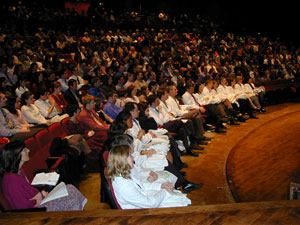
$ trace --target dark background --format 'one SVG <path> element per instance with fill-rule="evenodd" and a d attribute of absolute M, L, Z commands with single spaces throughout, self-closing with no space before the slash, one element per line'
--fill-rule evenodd
<path fill-rule="evenodd" d="M 279 37 L 284 40 L 293 42 L 299 44 L 300 35 L 298 29 L 300 20 L 299 19 L 299 10 L 297 5 L 297 1 L 286 0 L 280 1 L 276 1 L 254 0 L 250 1 L 236 0 L 184 0 L 179 1 L 169 0 L 124 0 L 120 1 L 112 0 L 72 0 L 75 2 L 90 2 L 94 5 L 99 5 L 100 2 L 104 3 L 104 7 L 107 9 L 111 9 L 115 8 L 120 9 L 126 9 L 140 11 L 163 11 L 172 14 L 184 12 L 190 12 L 215 18 L 222 21 L 228 29 L 238 32 L 254 32 L 266 34 L 272 37 Z M 23 0 L 24 3 L 31 4 L 35 2 L 41 3 L 47 5 L 45 7 L 64 8 L 64 2 L 67 0 L 46 0 L 42 1 L 38 0 Z"/>

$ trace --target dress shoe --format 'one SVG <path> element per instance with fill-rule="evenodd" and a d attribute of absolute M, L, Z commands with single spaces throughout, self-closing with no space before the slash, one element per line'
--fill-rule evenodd
<path fill-rule="evenodd" d="M 211 141 L 213 139 L 208 137 L 207 137 L 203 135 L 202 137 L 201 135 L 201 141 Z"/>
<path fill-rule="evenodd" d="M 202 141 L 198 141 L 197 144 L 200 145 L 208 145 L 208 142 L 204 141 L 200 140 Z"/>
<path fill-rule="evenodd" d="M 187 175 L 186 174 L 186 172 L 182 171 L 180 171 L 180 174 L 183 176 Z"/>
<path fill-rule="evenodd" d="M 264 114 L 266 112 L 262 107 L 259 111 L 260 114 Z"/>
<path fill-rule="evenodd" d="M 188 183 L 182 186 L 183 190 L 183 193 L 188 193 L 194 190 L 196 190 L 202 187 L 204 185 L 200 183 L 201 184 L 195 184 L 191 182 L 189 183 Z"/>
<path fill-rule="evenodd" d="M 197 157 L 200 155 L 196 153 L 191 149 L 188 149 L 185 154 L 186 156 L 190 156 Z"/>
<path fill-rule="evenodd" d="M 227 127 L 222 124 L 221 125 L 220 123 L 219 128 L 223 129 L 227 129 Z"/>
<path fill-rule="evenodd" d="M 236 125 L 237 126 L 241 124 L 237 122 L 238 121 L 232 120 L 230 121 L 230 125 Z"/>
<path fill-rule="evenodd" d="M 240 122 L 246 122 L 246 119 L 242 116 L 241 116 L 236 119 Z"/>
<path fill-rule="evenodd" d="M 188 165 L 186 163 L 182 163 L 181 166 L 183 168 L 188 168 Z"/>
<path fill-rule="evenodd" d="M 216 127 L 212 125 L 208 124 L 206 124 L 206 128 L 205 126 L 206 130 L 214 130 Z"/>
<path fill-rule="evenodd" d="M 227 123 L 228 122 L 228 118 L 223 117 L 223 118 L 220 119 L 222 123 Z"/>
<path fill-rule="evenodd" d="M 191 135 L 190 137 L 195 140 L 197 141 L 201 141 L 202 139 L 202 137 L 195 135 Z"/>
<path fill-rule="evenodd" d="M 255 119 L 260 119 L 254 115 L 251 115 L 250 118 Z"/>
<path fill-rule="evenodd" d="M 218 128 L 214 131 L 217 133 L 221 133 L 223 134 L 228 133 L 226 131 L 220 128 Z"/>
<path fill-rule="evenodd" d="M 204 148 L 203 147 L 196 144 L 193 144 L 189 146 L 190 149 L 197 150 L 204 150 Z"/>

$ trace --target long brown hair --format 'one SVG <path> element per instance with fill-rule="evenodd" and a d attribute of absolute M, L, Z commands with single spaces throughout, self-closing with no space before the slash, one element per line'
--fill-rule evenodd
<path fill-rule="evenodd" d="M 130 150 L 131 150 L 130 146 L 126 145 L 120 145 L 122 146 L 117 146 L 111 149 L 109 153 L 107 164 L 107 170 L 106 177 L 112 180 L 117 176 L 121 176 L 126 179 L 130 179 L 130 173 L 131 167 L 128 162 L 127 160 L 130 154 Z"/>

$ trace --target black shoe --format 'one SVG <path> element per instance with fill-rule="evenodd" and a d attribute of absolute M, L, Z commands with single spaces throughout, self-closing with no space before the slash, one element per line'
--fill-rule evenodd
<path fill-rule="evenodd" d="M 197 157 L 200 155 L 196 153 L 191 149 L 188 149 L 185 154 L 185 155 L 190 156 Z"/>
<path fill-rule="evenodd" d="M 222 124 L 221 123 L 218 127 L 222 129 L 227 129 L 227 127 Z"/>
<path fill-rule="evenodd" d="M 255 119 L 260 119 L 254 115 L 251 115 L 250 118 Z"/>
<path fill-rule="evenodd" d="M 264 114 L 266 111 L 265 110 L 261 108 L 259 111 L 260 114 Z"/>
<path fill-rule="evenodd" d="M 218 128 L 218 130 L 217 128 L 215 132 L 218 133 L 222 133 L 223 134 L 228 133 L 226 131 L 220 128 Z"/>
<path fill-rule="evenodd" d="M 237 126 L 241 124 L 237 122 L 238 121 L 232 120 L 230 121 L 230 125 L 236 125 Z"/>
<path fill-rule="evenodd" d="M 198 141 L 197 144 L 200 145 L 208 145 L 208 142 L 204 141 Z"/>
<path fill-rule="evenodd" d="M 201 141 L 211 141 L 213 139 L 205 136 L 202 136 L 201 139 Z"/>
<path fill-rule="evenodd" d="M 227 123 L 228 122 L 228 118 L 226 118 L 224 117 L 219 120 L 223 123 Z"/>
<path fill-rule="evenodd" d="M 182 163 L 181 166 L 183 168 L 188 168 L 188 165 L 186 163 Z"/>
<path fill-rule="evenodd" d="M 240 122 L 246 122 L 246 119 L 242 116 L 241 116 L 236 119 Z"/>
<path fill-rule="evenodd" d="M 204 150 L 204 147 L 200 146 L 196 144 L 193 144 L 188 147 L 192 150 Z"/>
<path fill-rule="evenodd" d="M 191 182 L 189 183 L 188 183 L 182 186 L 183 190 L 183 193 L 188 193 L 194 190 L 196 190 L 202 187 L 204 185 L 200 183 L 201 184 L 195 184 Z"/>

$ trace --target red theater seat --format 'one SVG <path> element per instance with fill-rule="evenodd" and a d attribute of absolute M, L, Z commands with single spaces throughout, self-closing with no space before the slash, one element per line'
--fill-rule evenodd
<path fill-rule="evenodd" d="M 34 137 L 30 137 L 28 138 L 24 141 L 26 145 L 26 147 L 30 150 L 29 155 L 31 157 L 40 149 L 39 145 Z"/>
<path fill-rule="evenodd" d="M 67 134 L 62 126 L 63 125 L 60 122 L 56 123 L 55 123 L 48 127 L 48 130 L 50 133 L 53 140 L 55 137 L 59 137 L 63 138 L 63 137 L 67 136 Z"/>

